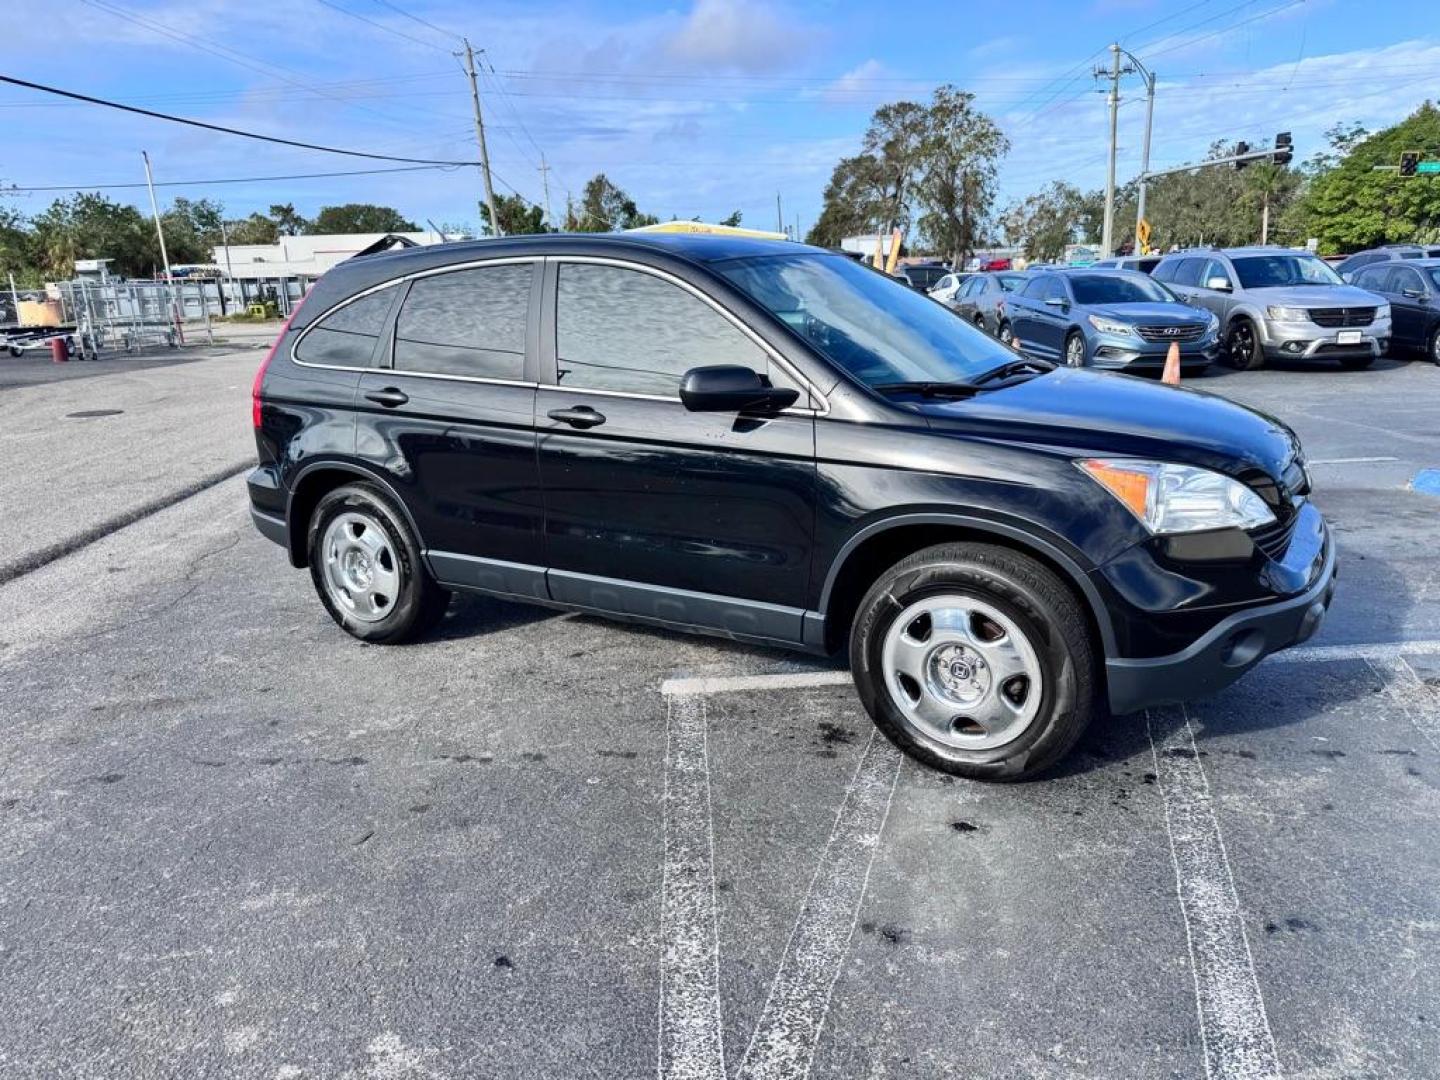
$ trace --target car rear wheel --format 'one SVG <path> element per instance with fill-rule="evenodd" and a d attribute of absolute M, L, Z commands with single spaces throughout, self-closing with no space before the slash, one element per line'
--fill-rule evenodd
<path fill-rule="evenodd" d="M 1012 328 L 1008 322 L 1003 322 L 999 325 L 997 336 L 1000 341 L 1007 345 L 1012 345 L 1014 341 L 1014 336 Z"/>
<path fill-rule="evenodd" d="M 354 637 L 374 643 L 396 643 L 415 636 L 437 623 L 447 608 L 450 594 L 432 580 L 421 561 L 419 544 L 401 510 L 378 487 L 364 482 L 341 486 L 322 497 L 311 517 L 307 538 L 312 579 L 320 599 L 335 622 Z"/>
<path fill-rule="evenodd" d="M 1076 598 L 1049 569 L 1022 554 L 988 544 L 959 543 L 934 546 L 908 557 L 883 574 L 861 602 L 851 631 L 850 662 L 860 700 L 882 733 L 916 761 L 945 772 L 981 780 L 1014 780 L 1029 777 L 1053 765 L 1071 748 L 1096 712 L 1097 664 L 1085 617 Z"/>
<path fill-rule="evenodd" d="M 1440 365 L 1440 325 L 1437 325 L 1431 335 L 1428 347 L 1428 355 L 1430 360 L 1437 365 Z"/>
<path fill-rule="evenodd" d="M 1230 329 L 1226 339 L 1227 353 L 1231 366 L 1238 370 L 1253 370 L 1262 366 L 1264 358 L 1256 328 L 1249 319 L 1240 318 L 1235 320 Z"/>
<path fill-rule="evenodd" d="M 1076 331 L 1071 331 L 1067 336 L 1065 343 L 1064 354 L 1065 362 L 1067 366 L 1076 368 L 1083 367 L 1086 361 L 1086 344 L 1083 335 Z"/>

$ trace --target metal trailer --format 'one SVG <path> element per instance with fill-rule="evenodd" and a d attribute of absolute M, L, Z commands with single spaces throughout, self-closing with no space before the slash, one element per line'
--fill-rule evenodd
<path fill-rule="evenodd" d="M 173 348 L 185 342 L 187 330 L 192 338 L 202 336 L 207 343 L 213 343 L 209 307 L 202 283 L 139 281 L 91 280 L 81 279 L 57 284 L 63 310 L 79 331 L 83 351 L 88 344 L 97 352 L 105 348 L 119 348 L 129 354 L 146 347 L 164 345 Z"/>
<path fill-rule="evenodd" d="M 75 325 L 58 327 L 8 328 L 0 331 L 0 348 L 6 349 L 11 357 L 20 357 L 25 351 L 50 350 L 52 341 L 57 337 L 67 339 L 67 348 L 72 353 L 76 351 Z"/>

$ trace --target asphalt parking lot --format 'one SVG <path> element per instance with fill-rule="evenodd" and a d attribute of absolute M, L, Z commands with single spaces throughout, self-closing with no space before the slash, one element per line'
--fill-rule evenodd
<path fill-rule="evenodd" d="M 1099 723 L 1054 777 L 1009 787 L 965 783 L 918 768 L 875 737 L 841 671 L 795 656 L 469 597 L 458 597 L 438 634 L 411 647 L 370 648 L 343 635 L 322 611 L 306 576 L 250 527 L 239 470 L 251 455 L 247 392 L 258 354 L 247 350 L 175 365 L 34 382 L 0 392 L 0 547 L 0 1011 L 0 1070 L 17 1077 L 819 1077 L 1414 1077 L 1434 1075 L 1440 1056 L 1440 499 L 1409 489 L 1420 470 L 1440 467 L 1440 369 L 1390 360 L 1367 372 L 1297 369 L 1211 376 L 1198 385 L 1274 413 L 1299 430 L 1340 545 L 1341 589 L 1322 633 L 1209 701 Z"/>

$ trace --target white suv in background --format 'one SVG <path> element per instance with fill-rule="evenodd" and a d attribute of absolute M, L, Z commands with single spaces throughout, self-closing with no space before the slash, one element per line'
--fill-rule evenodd
<path fill-rule="evenodd" d="M 1167 254 L 1151 274 L 1185 302 L 1214 312 L 1220 320 L 1226 358 L 1236 369 L 1260 368 L 1267 359 L 1333 359 L 1348 370 L 1366 367 L 1387 350 L 1391 333 L 1391 308 L 1384 298 L 1346 284 L 1332 268 L 1310 252 L 1270 247 L 1195 249 Z"/>

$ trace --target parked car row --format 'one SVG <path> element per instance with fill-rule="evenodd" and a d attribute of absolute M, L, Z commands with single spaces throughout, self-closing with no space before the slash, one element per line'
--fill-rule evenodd
<path fill-rule="evenodd" d="M 1346 369 L 1362 369 L 1389 352 L 1419 351 L 1440 365 L 1440 257 L 1429 258 L 1423 250 L 1399 247 L 1361 254 L 1369 260 L 1346 278 L 1311 252 L 1268 247 L 1182 250 L 1162 256 L 1114 258 L 1083 269 L 1034 268 L 1024 273 L 979 273 L 959 285 L 943 302 L 960 316 L 1005 342 L 1018 339 L 1027 353 L 1068 365 L 1138 371 L 1161 366 L 1171 342 L 1179 344 L 1183 369 L 1196 374 L 1218 359 L 1240 370 L 1254 369 L 1269 360 L 1333 360 Z"/>

